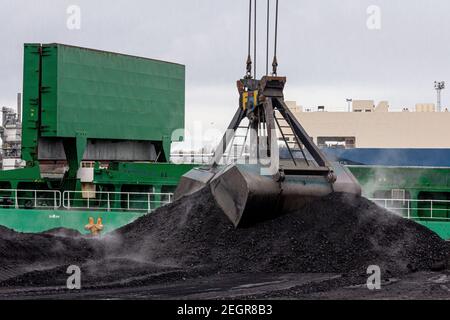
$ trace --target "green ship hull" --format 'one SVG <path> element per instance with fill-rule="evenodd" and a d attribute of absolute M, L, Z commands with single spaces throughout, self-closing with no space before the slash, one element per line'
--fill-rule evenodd
<path fill-rule="evenodd" d="M 441 168 L 435 167 L 400 167 L 378 166 L 347 166 L 362 186 L 363 194 L 367 198 L 371 199 L 380 205 L 407 218 L 411 219 L 427 227 L 436 233 L 445 240 L 450 240 L 450 168 L 445 167 Z"/>
<path fill-rule="evenodd" d="M 102 233 L 107 233 L 130 223 L 147 213 L 119 211 L 110 212 L 104 211 L 85 211 L 57 210 L 19 209 L 0 209 L 0 224 L 8 228 L 18 232 L 29 233 L 39 233 L 53 229 L 60 228 L 64 228 L 76 230 L 83 234 L 88 234 L 89 232 L 85 230 L 84 226 L 87 225 L 90 217 L 94 218 L 94 221 L 101 217 L 104 228 Z"/>
<path fill-rule="evenodd" d="M 446 240 L 450 240 L 450 204 L 441 198 L 449 191 L 448 185 L 450 174 L 450 168 L 418 168 L 351 166 L 349 168 L 361 184 L 363 188 L 364 196 L 373 199 L 381 205 L 388 203 L 388 208 L 430 229 Z M 11 229 L 21 232 L 41 232 L 51 229 L 63 227 L 76 230 L 82 233 L 89 233 L 84 228 L 90 218 L 102 218 L 105 233 L 123 226 L 146 214 L 152 214 L 147 210 L 121 210 L 121 208 L 105 208 L 80 210 L 59 208 L 39 209 L 0 208 L 0 224 Z M 159 178 L 158 183 L 163 183 L 165 178 L 169 189 L 173 191 L 181 176 L 196 165 L 184 165 L 166 164 L 155 166 L 154 169 L 164 167 L 163 172 L 172 172 L 163 179 Z M 407 201 L 390 206 L 392 200 L 387 197 L 393 190 L 403 190 Z M 108 175 L 109 179 L 124 183 L 119 177 L 120 173 L 116 171 L 116 175 Z M 151 165 L 139 164 L 139 168 L 147 167 L 147 170 L 139 171 L 139 176 L 151 169 Z M 427 205 L 431 200 L 424 198 L 434 195 L 434 206 L 433 210 Z M 152 209 L 159 207 L 163 202 L 156 202 Z M 99 175 L 98 182 L 103 182 L 103 177 Z M 380 203 L 382 194 L 384 203 Z M 128 177 L 131 172 L 126 172 Z"/>

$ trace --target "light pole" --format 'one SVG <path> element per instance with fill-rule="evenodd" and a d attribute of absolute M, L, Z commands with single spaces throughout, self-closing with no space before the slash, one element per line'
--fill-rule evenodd
<path fill-rule="evenodd" d="M 353 100 L 354 99 L 346 99 L 346 101 L 348 104 L 348 112 L 351 112 L 351 104 Z"/>
<path fill-rule="evenodd" d="M 441 92 L 444 88 L 445 90 L 445 83 L 446 82 L 442 81 L 441 82 L 435 81 L 434 85 L 437 92 L 437 111 L 440 112 L 441 112 Z"/>

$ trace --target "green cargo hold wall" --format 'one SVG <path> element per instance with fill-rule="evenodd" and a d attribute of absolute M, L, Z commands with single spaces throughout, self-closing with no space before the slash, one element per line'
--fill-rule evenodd
<path fill-rule="evenodd" d="M 108 139 L 162 141 L 170 140 L 173 131 L 184 127 L 185 81 L 185 69 L 183 65 L 120 54 L 58 44 L 25 44 L 24 59 L 24 148 L 31 152 L 36 142 L 36 133 L 32 131 L 38 126 L 43 137 L 76 137 L 81 135 L 92 139 Z M 38 101 L 41 100 L 39 113 Z"/>

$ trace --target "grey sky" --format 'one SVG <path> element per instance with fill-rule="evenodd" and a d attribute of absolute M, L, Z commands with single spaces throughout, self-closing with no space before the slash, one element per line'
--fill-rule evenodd
<path fill-rule="evenodd" d="M 148 0 L 121 1 L 85 0 L 39 0 L 1 0 L 0 9 L 2 49 L 0 53 L 0 105 L 15 105 L 15 93 L 21 90 L 23 42 L 58 42 L 149 57 L 182 63 L 187 65 L 187 120 L 190 125 L 197 118 L 209 126 L 222 128 L 227 124 L 236 108 L 237 95 L 234 82 L 243 75 L 246 56 L 248 0 L 168 0 L 164 1 Z M 450 1 L 444 0 L 280 0 L 279 61 L 279 74 L 288 76 L 287 100 L 295 100 L 307 107 L 321 105 L 342 110 L 346 108 L 345 97 L 381 100 L 389 100 L 393 108 L 413 107 L 416 102 L 435 102 L 434 80 L 449 80 L 450 34 Z M 260 29 L 258 67 L 263 72 L 264 56 L 265 0 L 258 0 L 260 16 L 259 23 Z M 81 30 L 70 30 L 66 27 L 67 7 L 74 4 L 81 8 Z M 371 4 L 381 7 L 381 30 L 369 30 L 366 25 L 368 17 L 366 10 Z M 443 91 L 443 105 L 450 105 L 450 92 Z"/>

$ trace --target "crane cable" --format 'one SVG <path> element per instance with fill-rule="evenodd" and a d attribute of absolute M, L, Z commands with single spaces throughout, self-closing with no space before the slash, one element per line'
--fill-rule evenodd
<path fill-rule="evenodd" d="M 268 75 L 269 71 L 269 44 L 270 28 L 269 23 L 270 25 L 270 0 L 267 0 L 267 26 L 266 45 L 266 76 Z"/>
<path fill-rule="evenodd" d="M 254 0 L 254 8 L 252 5 L 253 0 L 249 0 L 249 12 L 248 45 L 248 55 L 246 65 L 246 74 L 245 78 L 248 79 L 256 78 L 257 74 L 257 65 L 256 61 L 257 57 L 257 5 L 256 0 Z M 280 0 L 276 0 L 275 24 L 274 41 L 274 55 L 272 65 L 272 75 L 275 76 L 277 75 L 278 62 L 277 57 L 278 31 L 279 2 Z M 269 49 L 270 27 L 270 0 L 267 0 L 267 23 L 266 46 L 266 75 L 268 75 L 269 63 Z M 254 49 L 254 62 L 252 62 L 251 52 L 252 32 L 252 11 L 254 14 L 254 37 L 253 41 Z M 252 63 L 253 65 L 253 76 L 252 73 Z"/>
<path fill-rule="evenodd" d="M 254 77 L 256 80 L 257 76 L 257 0 L 254 0 Z"/>
<path fill-rule="evenodd" d="M 248 39 L 248 55 L 246 63 L 246 74 L 245 78 L 250 79 L 252 78 L 251 72 L 252 70 L 251 48 L 251 30 L 252 10 L 252 0 L 249 0 L 249 20 Z"/>
<path fill-rule="evenodd" d="M 278 61 L 277 60 L 277 46 L 278 36 L 277 38 L 278 32 L 278 0 L 276 0 L 276 5 L 275 24 L 275 33 L 274 52 L 274 56 L 272 66 L 273 67 L 272 74 L 274 76 L 278 75 L 277 74 Z"/>

